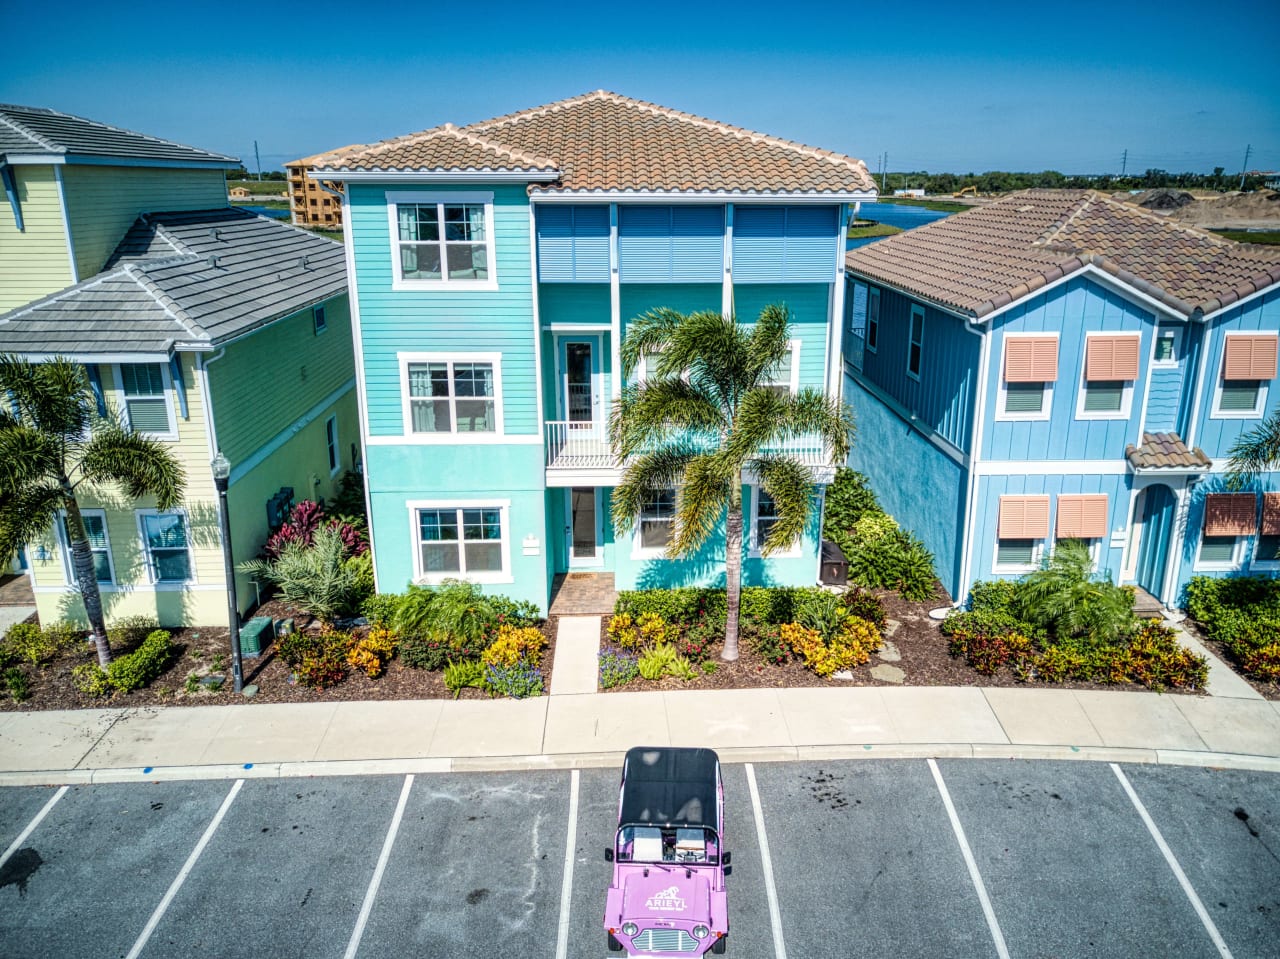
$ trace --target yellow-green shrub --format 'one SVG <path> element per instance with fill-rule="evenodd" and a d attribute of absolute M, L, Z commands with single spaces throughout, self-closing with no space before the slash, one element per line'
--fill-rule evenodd
<path fill-rule="evenodd" d="M 806 666 L 822 677 L 828 677 L 841 670 L 849 670 L 868 661 L 871 655 L 880 646 L 880 635 L 874 624 L 855 617 L 847 619 L 839 632 L 832 639 L 830 643 L 824 643 L 819 631 L 794 623 L 782 625 L 779 629 L 780 639 L 803 659 Z"/>
<path fill-rule="evenodd" d="M 481 660 L 486 666 L 513 667 L 522 662 L 535 667 L 540 665 L 543 651 L 546 645 L 546 638 L 540 629 L 533 627 L 520 627 L 504 625 L 498 628 L 496 637 L 487 649 L 482 653 Z"/>

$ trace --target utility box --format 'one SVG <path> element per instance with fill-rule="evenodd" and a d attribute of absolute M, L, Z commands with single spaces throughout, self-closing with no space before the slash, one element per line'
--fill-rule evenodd
<path fill-rule="evenodd" d="M 846 585 L 848 577 L 848 561 L 840 548 L 834 542 L 827 540 L 822 540 L 821 547 L 820 582 L 825 585 Z"/>
<path fill-rule="evenodd" d="M 264 648 L 275 639 L 274 623 L 271 617 L 262 616 L 252 618 L 241 627 L 240 638 L 241 654 L 245 657 L 255 657 L 260 656 Z"/>

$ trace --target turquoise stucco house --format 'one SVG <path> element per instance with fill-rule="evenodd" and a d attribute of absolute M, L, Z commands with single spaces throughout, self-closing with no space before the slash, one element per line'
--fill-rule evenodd
<path fill-rule="evenodd" d="M 844 339 L 846 398 L 859 412 L 860 437 L 850 464 L 868 474 L 887 511 L 920 535 L 936 556 L 940 579 L 954 598 L 964 602 L 974 581 L 1019 576 L 1035 568 L 1059 538 L 1083 538 L 1091 547 L 1096 565 L 1119 583 L 1137 585 L 1167 606 L 1179 605 L 1191 576 L 1274 575 L 1280 566 L 1280 473 L 1265 472 L 1241 491 L 1228 490 L 1224 479 L 1233 444 L 1280 407 L 1276 385 L 1280 314 L 1280 249 L 1234 243 L 1097 193 L 1029 190 L 849 253 Z"/>
<path fill-rule="evenodd" d="M 452 125 L 319 157 L 313 178 L 344 183 L 343 210 L 373 546 L 380 591 L 459 576 L 547 608 L 554 578 L 569 571 L 610 575 L 619 587 L 723 582 L 723 558 L 712 545 L 700 556 L 675 562 L 662 556 L 672 524 L 674 490 L 653 497 L 635 529 L 615 536 L 610 516 L 611 493 L 623 470 L 607 448 L 606 417 L 623 384 L 618 353 L 630 319 L 654 308 L 730 310 L 747 323 L 768 303 L 784 302 L 794 315 L 794 346 L 779 387 L 818 386 L 838 395 L 842 385 L 839 331 L 844 309 L 844 228 L 855 203 L 875 196 L 874 184 L 861 161 L 600 91 L 461 128 Z M 790 555 L 763 559 L 756 555 L 754 530 L 769 520 L 769 502 L 749 485 L 744 580 L 748 583 L 814 583 L 819 561 L 818 519 Z M 796 445 L 811 464 L 818 496 L 832 474 L 820 448 Z"/>

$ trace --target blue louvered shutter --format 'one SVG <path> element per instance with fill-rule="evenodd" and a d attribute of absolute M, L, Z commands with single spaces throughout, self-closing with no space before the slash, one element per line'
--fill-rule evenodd
<path fill-rule="evenodd" d="M 671 221 L 672 208 L 668 206 L 624 206 L 619 208 L 619 226 L 618 249 L 620 283 L 669 282 L 673 277 Z"/>
<path fill-rule="evenodd" d="M 610 236 L 609 207 L 602 205 L 570 207 L 573 217 L 573 249 L 574 281 L 609 283 L 609 240 Z"/>
<path fill-rule="evenodd" d="M 672 227 L 673 281 L 680 282 L 717 283 L 723 282 L 724 260 L 724 208 L 719 206 L 675 206 L 672 212 Z"/>
<path fill-rule="evenodd" d="M 538 206 L 536 212 L 539 280 L 543 282 L 571 282 L 573 278 L 573 209 L 567 206 Z"/>
<path fill-rule="evenodd" d="M 792 206 L 786 208 L 785 254 L 784 281 L 789 282 L 834 282 L 836 268 L 837 208 L 825 206 Z"/>
<path fill-rule="evenodd" d="M 836 256 L 839 231 L 837 209 L 831 206 L 792 206 L 786 207 L 736 206 L 735 211 L 733 246 L 733 277 L 737 283 L 830 282 L 835 280 Z"/>

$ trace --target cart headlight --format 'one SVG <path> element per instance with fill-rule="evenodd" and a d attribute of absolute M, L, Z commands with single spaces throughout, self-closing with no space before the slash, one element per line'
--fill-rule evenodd
<path fill-rule="evenodd" d="M 695 926 L 691 931 L 694 938 L 701 940 L 705 938 L 709 935 L 709 930 L 707 926 L 699 924 Z"/>
<path fill-rule="evenodd" d="M 638 931 L 638 926 L 633 922 L 625 922 L 621 928 L 621 932 L 628 937 L 634 937 Z"/>

